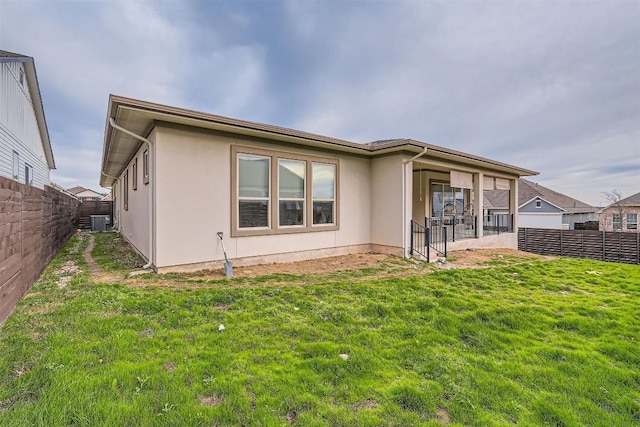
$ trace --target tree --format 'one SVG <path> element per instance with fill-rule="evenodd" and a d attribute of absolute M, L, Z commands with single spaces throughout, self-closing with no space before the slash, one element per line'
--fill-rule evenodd
<path fill-rule="evenodd" d="M 614 189 L 609 192 L 603 192 L 605 199 L 609 203 L 600 217 L 601 229 L 607 230 L 611 229 L 618 232 L 624 228 L 623 224 L 625 221 L 625 215 L 626 209 L 622 204 L 623 196 L 618 190 Z"/>

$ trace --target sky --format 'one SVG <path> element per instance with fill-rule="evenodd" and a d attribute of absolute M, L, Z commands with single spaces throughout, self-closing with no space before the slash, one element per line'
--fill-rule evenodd
<path fill-rule="evenodd" d="M 99 181 L 108 96 L 113 94 L 252 121 L 277 125 L 361 143 L 390 138 L 409 138 L 489 158 L 540 172 L 530 180 L 596 206 L 608 205 L 603 193 L 616 189 L 625 197 L 640 191 L 640 0 L 408 1 L 310 1 L 80 0 L 0 0 L 0 49 L 34 57 L 57 169 L 51 173 L 51 181 L 67 188 L 78 185 L 106 193 Z"/>

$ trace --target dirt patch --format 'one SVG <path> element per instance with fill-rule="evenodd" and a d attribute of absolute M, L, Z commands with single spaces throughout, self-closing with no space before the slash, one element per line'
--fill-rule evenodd
<path fill-rule="evenodd" d="M 208 406 L 212 407 L 219 406 L 224 400 L 223 396 L 217 395 L 214 395 L 210 396 L 206 396 L 201 398 L 199 403 L 203 406 Z"/>
<path fill-rule="evenodd" d="M 437 408 L 436 411 L 436 415 L 438 419 L 441 423 L 446 425 L 447 424 L 451 423 L 451 418 L 450 414 L 448 410 L 444 408 Z"/>
<path fill-rule="evenodd" d="M 297 413 L 294 411 L 289 411 L 286 416 L 285 418 L 286 420 L 289 424 L 293 424 L 295 421 L 297 417 Z"/>
<path fill-rule="evenodd" d="M 343 274 L 351 281 L 378 279 L 399 278 L 431 273 L 439 269 L 486 268 L 520 264 L 542 260 L 550 260 L 555 258 L 509 249 L 480 249 L 470 250 L 450 251 L 445 262 L 428 263 L 412 259 L 406 259 L 395 256 L 382 254 L 355 254 L 288 263 L 266 264 L 243 267 L 234 267 L 234 279 L 251 279 L 268 276 L 276 276 L 271 280 L 259 283 L 260 286 L 286 286 L 300 283 L 285 276 L 305 276 L 306 281 L 313 282 L 315 276 L 323 281 L 340 280 Z M 151 281 L 147 278 L 130 277 L 126 279 L 118 278 L 117 282 L 132 286 L 144 287 L 148 286 L 161 287 L 200 287 L 217 284 L 226 277 L 223 269 L 173 275 L 170 273 L 166 276 L 161 275 L 157 281 Z M 253 283 L 229 281 L 225 283 L 225 287 L 245 287 Z M 221 305 L 213 308 L 224 312 L 229 308 Z"/>
<path fill-rule="evenodd" d="M 10 397 L 10 398 L 4 400 L 0 400 L 0 413 L 5 411 L 11 408 L 11 406 L 15 403 L 15 399 L 14 397 Z"/>
<path fill-rule="evenodd" d="M 371 409 L 375 409 L 377 408 L 379 404 L 376 400 L 372 399 L 365 399 L 367 400 L 360 401 L 356 403 L 353 407 L 354 410 Z"/>
<path fill-rule="evenodd" d="M 406 263 L 403 259 L 393 256 L 381 254 L 353 254 L 341 256 L 287 263 L 271 264 L 266 264 L 254 266 L 234 268 L 234 275 L 240 277 L 256 277 L 268 275 L 281 274 L 301 275 L 302 274 L 323 274 L 347 270 L 358 270 L 376 268 L 381 268 L 386 264 L 391 267 Z"/>

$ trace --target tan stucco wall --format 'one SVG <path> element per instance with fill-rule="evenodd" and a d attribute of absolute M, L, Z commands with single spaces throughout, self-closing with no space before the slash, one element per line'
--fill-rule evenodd
<path fill-rule="evenodd" d="M 371 205 L 370 168 L 369 160 L 365 158 L 281 146 L 255 139 L 246 139 L 221 133 L 192 131 L 181 128 L 157 127 L 156 162 L 157 177 L 156 198 L 157 226 L 157 254 L 155 264 L 158 268 L 218 261 L 224 259 L 221 244 L 215 232 L 223 231 L 228 256 L 233 259 L 252 257 L 258 259 L 269 255 L 291 253 L 293 258 L 296 253 L 306 251 L 311 258 L 314 251 L 371 243 L 369 213 Z M 231 144 L 339 159 L 339 230 L 327 231 L 240 237 L 231 238 Z"/>
<path fill-rule="evenodd" d="M 405 156 L 398 154 L 371 159 L 371 186 L 372 190 L 371 203 L 371 244 L 382 245 L 402 248 L 404 244 L 403 231 L 408 225 L 408 220 L 403 219 L 412 212 L 403 212 L 403 174 L 411 173 L 410 166 L 403 167 L 403 160 Z M 412 178 L 410 174 L 404 186 L 406 191 L 412 184 Z"/>
<path fill-rule="evenodd" d="M 122 187 L 124 172 L 120 177 L 116 184 L 116 212 L 118 223 L 118 227 L 121 233 L 141 255 L 148 259 L 149 257 L 149 207 L 150 185 L 145 185 L 143 181 L 143 151 L 147 148 L 147 144 L 143 144 L 132 159 L 127 168 L 129 176 L 128 193 L 128 210 L 124 210 L 123 185 Z M 137 190 L 133 190 L 132 186 L 133 182 L 133 175 L 132 168 L 133 162 L 137 157 Z"/>

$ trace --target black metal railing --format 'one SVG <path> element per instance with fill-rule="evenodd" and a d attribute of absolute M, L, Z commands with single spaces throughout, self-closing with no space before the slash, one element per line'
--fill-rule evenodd
<path fill-rule="evenodd" d="M 429 263 L 429 250 L 428 243 L 430 239 L 429 234 L 430 230 L 422 225 L 412 220 L 411 223 L 410 248 L 410 255 L 413 256 L 418 255 L 424 258 Z"/>
<path fill-rule="evenodd" d="M 452 215 L 450 216 L 437 217 L 429 218 L 425 218 L 426 227 L 432 230 L 432 235 L 443 236 L 441 235 L 447 234 L 442 240 L 453 242 L 464 239 L 477 238 L 477 216 L 473 215 Z"/>
<path fill-rule="evenodd" d="M 429 230 L 428 246 L 444 256 L 446 257 L 448 236 L 450 235 L 448 228 L 444 223 L 441 218 L 425 218 L 425 228 Z"/>
<path fill-rule="evenodd" d="M 513 224 L 513 214 L 493 214 L 483 216 L 483 235 L 491 235 L 505 233 L 514 233 Z"/>

